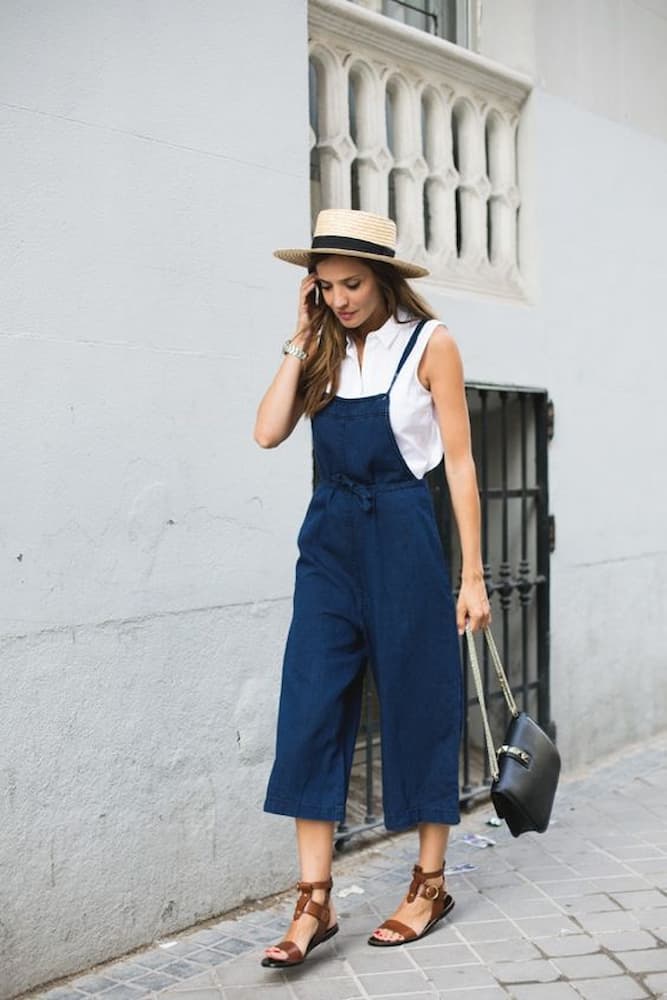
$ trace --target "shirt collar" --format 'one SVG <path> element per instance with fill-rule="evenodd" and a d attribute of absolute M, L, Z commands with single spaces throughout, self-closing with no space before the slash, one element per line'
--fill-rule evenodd
<path fill-rule="evenodd" d="M 409 323 L 409 315 L 406 310 L 399 308 L 398 313 L 398 320 L 392 314 L 379 329 L 370 333 L 369 336 L 375 336 L 386 349 L 390 349 L 401 332 L 404 331 Z M 356 349 L 349 335 L 346 337 L 347 354 L 356 354 Z"/>

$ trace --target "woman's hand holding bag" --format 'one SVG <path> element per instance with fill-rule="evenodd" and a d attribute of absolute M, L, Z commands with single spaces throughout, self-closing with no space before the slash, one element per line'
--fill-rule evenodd
<path fill-rule="evenodd" d="M 498 816 L 504 819 L 514 838 L 527 831 L 545 832 L 548 826 L 559 777 L 561 763 L 558 750 L 546 734 L 527 713 L 518 711 L 493 638 L 489 629 L 485 628 L 484 633 L 492 658 L 500 686 L 512 716 L 503 744 L 494 754 L 493 741 L 488 720 L 476 650 L 471 628 L 467 626 L 466 635 L 470 661 L 483 720 L 492 783 L 491 798 Z"/>

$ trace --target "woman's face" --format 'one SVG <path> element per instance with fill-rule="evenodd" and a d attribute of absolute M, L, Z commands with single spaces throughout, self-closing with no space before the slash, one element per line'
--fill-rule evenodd
<path fill-rule="evenodd" d="M 317 263 L 316 270 L 320 291 L 328 308 L 332 310 L 344 328 L 350 330 L 359 329 L 364 333 L 377 329 L 384 323 L 387 317 L 387 309 L 376 276 L 370 267 L 359 258 L 330 256 Z"/>

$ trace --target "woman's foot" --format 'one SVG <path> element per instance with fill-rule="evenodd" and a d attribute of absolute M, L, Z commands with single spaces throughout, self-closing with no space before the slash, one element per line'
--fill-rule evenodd
<path fill-rule="evenodd" d="M 446 891 L 443 870 L 424 873 L 419 865 L 413 869 L 413 879 L 408 893 L 390 919 L 386 921 L 372 933 L 368 943 L 382 946 L 397 945 L 420 938 L 435 926 L 440 919 L 453 908 L 454 902 Z"/>
<path fill-rule="evenodd" d="M 335 934 L 338 929 L 334 907 L 329 901 L 331 880 L 327 883 L 296 883 L 301 893 L 296 907 L 294 916 L 284 940 L 277 945 L 266 948 L 262 966 L 276 967 L 300 964 L 305 958 L 309 951 Z"/>

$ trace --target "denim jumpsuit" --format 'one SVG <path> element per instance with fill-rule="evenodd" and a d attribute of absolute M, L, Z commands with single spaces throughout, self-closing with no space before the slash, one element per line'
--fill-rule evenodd
<path fill-rule="evenodd" d="M 389 397 L 395 381 L 422 330 L 420 322 L 410 338 L 386 393 L 360 398 L 336 397 L 312 419 L 313 442 L 319 478 L 300 533 L 293 613 L 284 658 L 275 758 L 264 806 L 268 812 L 315 820 L 343 821 L 355 742 L 360 718 L 362 684 L 366 662 L 371 665 L 380 704 L 384 818 L 387 829 L 401 830 L 420 822 L 458 823 L 459 819 L 458 762 L 462 715 L 462 693 L 458 638 L 449 575 L 437 529 L 430 494 L 424 480 L 415 477 L 401 455 L 389 421 Z"/>

